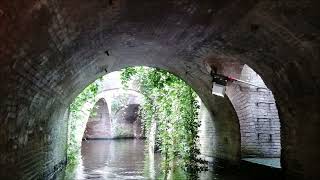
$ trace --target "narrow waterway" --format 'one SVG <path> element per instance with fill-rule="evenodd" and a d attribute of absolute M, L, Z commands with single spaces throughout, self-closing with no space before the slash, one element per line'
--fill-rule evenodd
<path fill-rule="evenodd" d="M 94 179 L 98 180 L 119 179 L 161 179 L 160 172 L 161 172 L 160 161 L 160 154 L 157 153 L 149 155 L 145 149 L 145 144 L 143 140 L 137 140 L 129 139 L 127 140 L 96 140 L 84 141 L 82 142 L 81 157 L 79 164 L 72 168 L 68 167 L 63 173 L 63 176 L 58 179 L 71 180 L 88 180 Z M 216 179 L 219 180 L 244 180 L 260 178 L 261 179 L 276 179 L 273 176 L 269 177 L 270 173 L 260 169 L 255 169 L 247 168 L 233 171 L 226 171 L 219 172 L 211 170 L 203 172 L 199 174 L 199 179 L 204 180 Z M 176 179 L 184 179 L 182 178 L 173 178 Z"/>
<path fill-rule="evenodd" d="M 98 140 L 82 141 L 81 160 L 75 168 L 67 169 L 64 179 L 75 179 L 79 180 L 94 179 L 102 179 L 100 180 L 109 179 L 149 179 L 152 177 L 157 177 L 156 172 L 159 172 L 159 163 L 153 163 L 154 164 L 150 165 L 150 158 L 147 157 L 145 151 L 145 144 L 143 140 L 134 140 L 130 139 L 126 140 Z M 159 154 L 155 154 L 154 159 L 157 162 L 158 162 L 160 157 Z"/>

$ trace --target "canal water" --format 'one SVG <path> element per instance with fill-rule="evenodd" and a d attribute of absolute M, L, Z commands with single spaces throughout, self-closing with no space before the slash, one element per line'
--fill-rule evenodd
<path fill-rule="evenodd" d="M 160 153 L 156 153 L 149 155 L 145 147 L 145 144 L 143 140 L 133 139 L 128 139 L 126 140 L 96 140 L 84 141 L 82 142 L 81 157 L 79 164 L 73 167 L 68 167 L 58 179 L 71 180 L 106 180 L 111 179 L 117 180 L 132 179 L 136 180 L 143 179 L 161 179 Z M 267 179 L 279 179 L 278 176 L 274 177 L 275 176 L 269 177 L 275 172 L 266 172 L 260 169 L 244 168 L 246 169 L 228 170 L 227 172 L 223 171 L 210 170 L 199 173 L 198 179 L 203 180 L 217 179 L 218 180 L 230 180 Z M 177 176 L 173 179 L 184 179 L 183 176 Z"/>

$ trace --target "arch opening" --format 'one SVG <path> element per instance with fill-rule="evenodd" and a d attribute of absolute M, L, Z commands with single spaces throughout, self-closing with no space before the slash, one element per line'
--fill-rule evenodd
<path fill-rule="evenodd" d="M 97 97 L 101 98 L 102 97 L 109 98 L 110 104 L 109 102 L 112 126 L 113 138 L 118 135 L 115 135 L 115 131 L 119 131 L 123 132 L 125 129 L 126 133 L 118 134 L 119 138 L 129 137 L 127 136 L 132 132 L 134 137 L 138 137 L 137 134 L 141 137 L 142 131 L 146 131 L 141 129 L 141 125 L 146 126 L 142 123 L 140 118 L 138 118 L 136 113 L 140 105 L 139 103 L 135 103 L 137 98 L 131 96 L 126 93 L 118 93 L 114 94 L 114 92 L 118 92 L 121 87 L 117 87 L 116 83 L 110 82 L 105 81 L 103 84 L 104 87 L 98 92 Z M 201 135 L 203 138 L 214 140 L 206 143 L 213 143 L 213 147 L 210 145 L 213 149 L 212 153 L 204 155 L 204 156 L 213 158 L 217 163 L 219 158 L 215 159 L 215 154 L 217 150 L 215 149 L 217 142 L 218 136 L 212 134 L 216 133 L 215 129 L 206 129 L 214 136 L 208 136 L 206 133 Z M 138 84 L 133 81 L 133 87 L 127 87 L 130 91 L 134 91 L 132 89 L 136 88 L 140 88 L 136 86 L 142 86 Z M 224 139 L 224 143 L 229 144 L 228 139 L 231 138 L 225 135 Z M 200 121 L 213 121 L 212 118 L 208 119 L 205 118 Z M 212 116 L 211 112 L 207 112 L 207 116 Z M 201 103 L 201 106 L 206 109 L 204 103 Z M 155 132 L 159 132 L 155 129 L 154 132 L 147 132 L 152 134 Z M 111 91 L 111 94 L 107 95 L 105 94 Z M 95 104 L 102 104 L 98 102 Z M 140 90 L 134 90 L 135 92 Z M 118 81 L 114 79 L 113 81 Z M 161 108 L 160 106 L 156 108 Z M 209 123 L 215 123 L 211 122 Z"/>
<path fill-rule="evenodd" d="M 108 139 L 112 137 L 111 130 L 112 129 L 111 124 L 111 120 L 109 115 L 109 111 L 107 103 L 104 99 L 100 98 L 95 104 L 91 112 L 87 122 L 83 137 L 83 139 L 87 140 L 92 139 Z"/>
<path fill-rule="evenodd" d="M 268 89 L 263 80 L 256 72 L 247 65 L 233 60 L 229 61 L 211 60 L 207 58 L 206 62 L 208 66 L 209 70 L 213 70 L 218 73 L 228 77 L 239 79 L 241 81 L 229 81 L 226 86 L 225 94 L 230 100 L 237 114 L 239 121 L 241 137 L 241 156 L 242 160 L 260 164 L 274 168 L 281 168 L 280 160 L 281 154 L 281 135 L 280 120 L 277 107 L 272 91 Z"/>
<path fill-rule="evenodd" d="M 222 121 L 232 112 L 225 101 L 210 95 L 210 75 L 206 74 L 201 59 L 211 56 L 225 60 L 236 59 L 251 67 L 260 74 L 274 94 L 278 107 L 281 126 L 282 164 L 283 170 L 288 177 L 294 176 L 300 179 L 319 179 L 319 169 L 317 165 L 320 159 L 318 140 L 319 134 L 319 60 L 318 20 L 319 14 L 318 1 L 241 1 L 188 1 L 182 3 L 175 0 L 171 2 L 142 0 L 137 3 L 121 0 L 101 5 L 101 1 L 69 1 L 50 0 L 46 1 L 19 2 L 5 1 L 1 2 L 0 16 L 4 19 L 1 23 L 0 38 L 4 41 L 1 45 L 1 54 L 0 77 L 2 84 L 0 88 L 1 116 L 0 143 L 1 163 L 0 173 L 5 179 L 41 177 L 50 176 L 65 163 L 65 155 L 67 131 L 66 118 L 66 109 L 76 95 L 88 84 L 107 71 L 111 72 L 125 66 L 136 65 L 148 65 L 167 69 L 181 76 L 195 88 L 214 117 L 219 136 L 234 137 L 225 141 L 221 138 L 217 154 L 221 158 L 234 161 L 240 157 L 228 142 L 235 142 L 236 136 L 231 136 L 235 131 L 229 123 L 236 124 L 233 120 L 226 122 Z M 29 166 L 31 156 L 37 159 L 33 166 Z M 225 113 L 220 109 L 228 109 Z"/>
<path fill-rule="evenodd" d="M 276 168 L 280 168 L 281 144 L 280 121 L 276 104 L 272 91 L 268 89 L 260 76 L 252 69 L 248 66 L 244 65 L 241 70 L 239 79 L 258 86 L 256 87 L 239 83 L 235 83 L 228 86 L 226 93 L 234 107 L 239 119 L 241 138 L 241 156 L 244 160 L 269 166 Z"/>

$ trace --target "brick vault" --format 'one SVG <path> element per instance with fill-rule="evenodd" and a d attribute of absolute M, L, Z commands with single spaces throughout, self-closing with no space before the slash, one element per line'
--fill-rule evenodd
<path fill-rule="evenodd" d="M 115 0 L 111 1 L 97 0 L 31 0 L 27 1 L 9 0 L 1 0 L 0 5 L 0 130 L 0 177 L 8 179 L 34 179 L 45 178 L 55 173 L 66 162 L 66 147 L 67 121 L 65 113 L 69 104 L 84 87 L 107 72 L 115 71 L 128 66 L 142 65 L 156 67 L 167 70 L 180 77 L 193 87 L 200 97 L 210 113 L 214 122 L 216 143 L 215 156 L 236 165 L 240 160 L 241 145 L 240 125 L 235 109 L 228 98 L 221 98 L 211 95 L 211 76 L 206 70 L 206 62 L 215 63 L 236 62 L 242 65 L 247 64 L 259 74 L 273 94 L 277 104 L 281 127 L 281 161 L 284 172 L 288 178 L 309 179 L 319 179 L 320 145 L 319 141 L 320 131 L 320 98 L 319 27 L 320 3 L 316 0 L 281 0 L 277 1 L 261 0 L 234 1 L 228 0 L 204 0 L 200 1 L 184 0 L 159 1 L 153 0 Z"/>

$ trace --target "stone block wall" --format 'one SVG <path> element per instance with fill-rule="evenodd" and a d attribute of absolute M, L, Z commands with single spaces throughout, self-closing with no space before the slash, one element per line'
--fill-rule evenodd
<path fill-rule="evenodd" d="M 95 105 L 93 108 L 93 112 L 91 113 L 87 123 L 86 126 L 83 139 L 102 139 L 111 138 L 111 121 L 109 115 L 109 111 L 108 106 L 104 99 L 100 99 Z"/>
<path fill-rule="evenodd" d="M 204 159 L 215 166 L 229 166 L 239 165 L 240 159 L 240 139 L 239 124 L 235 125 L 230 123 L 222 123 L 218 121 L 215 117 L 213 112 L 207 107 L 203 101 L 200 101 L 199 120 L 201 124 L 198 130 L 199 141 L 198 145 L 200 150 L 200 158 Z M 229 126 L 233 126 L 233 133 L 236 137 L 231 140 L 229 134 L 227 133 L 220 134 L 219 132 L 224 132 L 222 131 L 231 127 Z M 236 155 L 233 157 L 233 161 L 226 160 L 226 156 L 220 151 L 228 152 L 232 152 Z"/>
<path fill-rule="evenodd" d="M 114 1 L 112 7 L 97 1 L 23 1 L 2 0 L 1 4 L 0 17 L 1 60 L 0 73 L 1 84 L 0 91 L 1 118 L 0 139 L 0 176 L 11 176 L 1 179 L 39 179 L 56 168 L 64 159 L 57 154 L 64 149 L 63 139 L 66 133 L 66 121 L 62 121 L 57 112 L 63 113 L 74 97 L 88 84 L 107 71 L 113 71 L 126 66 L 139 65 L 148 65 L 166 69 L 179 75 L 192 85 L 202 98 L 209 110 L 215 113 L 215 122 L 221 123 L 222 127 L 215 126 L 217 135 L 222 136 L 229 135 L 229 145 L 237 144 L 238 137 L 233 128 L 223 125 L 234 124 L 233 118 L 224 118 L 231 113 L 220 102 L 225 102 L 210 96 L 210 76 L 199 67 L 200 59 L 210 56 L 225 59 L 236 59 L 253 67 L 263 78 L 275 95 L 281 116 L 282 164 L 285 174 L 300 177 L 297 179 L 320 179 L 318 162 L 320 161 L 319 130 L 320 109 L 319 37 L 319 0 L 301 1 L 297 0 L 267 1 L 216 1 L 212 0 L 190 1 L 173 0 L 172 2 L 143 0 L 138 3 L 133 1 Z M 229 160 L 238 155 L 233 151 L 226 151 L 224 142 L 216 150 Z M 106 49 L 110 50 L 110 57 L 103 53 Z M 53 152 L 59 158 L 51 160 Z M 38 158 L 30 162 L 31 156 Z"/>
<path fill-rule="evenodd" d="M 212 117 L 210 113 L 203 103 L 202 101 L 200 104 L 199 119 L 201 123 L 199 129 L 199 144 L 201 156 L 204 159 L 210 162 L 214 161 L 216 146 L 216 134 L 214 122 Z"/>
<path fill-rule="evenodd" d="M 269 89 L 265 89 L 266 87 L 260 76 L 249 67 L 245 65 L 242 70 L 240 77 L 240 79 L 257 85 L 264 88 L 260 88 L 238 83 L 232 83 L 227 88 L 227 94 L 231 101 L 239 118 L 241 135 L 241 149 L 242 157 L 280 157 L 281 144 L 280 143 L 280 123 L 275 101 L 272 93 Z"/>

